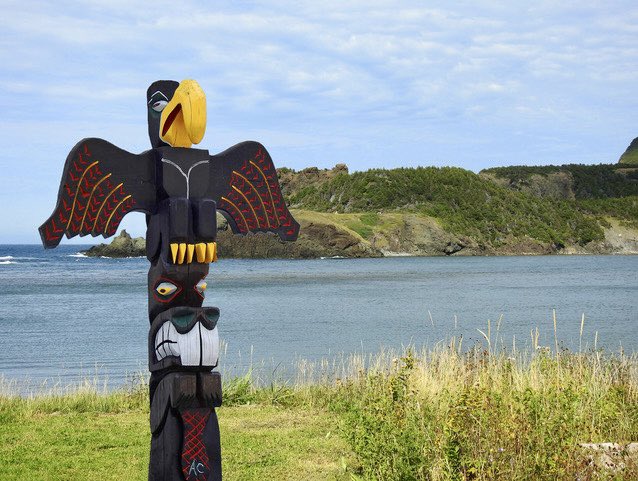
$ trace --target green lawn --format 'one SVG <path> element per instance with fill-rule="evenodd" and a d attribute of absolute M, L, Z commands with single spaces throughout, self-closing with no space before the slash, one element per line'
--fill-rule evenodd
<path fill-rule="evenodd" d="M 150 436 L 147 412 L 141 409 L 133 409 L 120 412 L 43 412 L 27 409 L 14 416 L 4 416 L 0 425 L 0 479 L 4 481 L 17 480 L 128 480 L 146 480 Z M 218 409 L 222 436 L 224 480 L 327 480 L 350 479 L 342 465 L 351 456 L 344 442 L 335 432 L 335 419 L 329 413 L 312 409 L 246 405 Z"/>

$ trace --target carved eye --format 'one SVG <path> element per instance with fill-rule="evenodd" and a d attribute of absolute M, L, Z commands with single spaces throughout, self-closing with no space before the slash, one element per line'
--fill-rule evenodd
<path fill-rule="evenodd" d="M 195 287 L 195 288 L 200 295 L 204 296 L 206 288 L 207 288 L 207 284 L 204 279 L 203 279 L 199 281 Z"/>
<path fill-rule="evenodd" d="M 167 297 L 171 295 L 177 291 L 177 286 L 169 282 L 161 282 L 155 289 L 158 294 L 163 297 Z"/>
<path fill-rule="evenodd" d="M 161 112 L 164 109 L 168 102 L 165 100 L 157 100 L 159 101 L 155 101 L 151 106 L 152 109 L 157 112 Z"/>

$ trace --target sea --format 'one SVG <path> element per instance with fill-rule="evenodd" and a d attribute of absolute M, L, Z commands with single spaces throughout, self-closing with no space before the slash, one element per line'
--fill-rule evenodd
<path fill-rule="evenodd" d="M 219 369 L 228 377 L 252 371 L 276 378 L 303 363 L 318 363 L 354 355 L 365 355 L 407 348 L 436 348 L 462 339 L 462 347 L 487 346 L 488 336 L 492 349 L 553 349 L 557 342 L 561 349 L 633 353 L 638 350 L 638 256 L 533 256 L 525 257 L 393 257 L 377 259 L 259 260 L 221 259 L 210 267 L 205 305 L 219 306 L 221 315 L 218 325 L 223 346 Z M 30 389 L 70 386 L 92 379 L 111 390 L 147 374 L 147 345 L 148 327 L 146 278 L 149 263 L 145 258 L 110 259 L 84 257 L 81 245 L 63 245 L 48 251 L 37 245 L 0 245 L 0 381 Z"/>

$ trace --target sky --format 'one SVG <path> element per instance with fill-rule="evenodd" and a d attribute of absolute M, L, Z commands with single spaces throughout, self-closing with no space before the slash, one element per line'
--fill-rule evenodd
<path fill-rule="evenodd" d="M 69 150 L 84 137 L 100 137 L 136 154 L 149 148 L 146 119 L 146 87 L 156 79 L 196 79 L 207 95 L 208 121 L 206 136 L 198 147 L 217 153 L 242 140 L 258 140 L 267 147 L 277 166 L 329 168 L 343 162 L 352 170 L 406 166 L 457 166 L 477 172 L 491 166 L 615 162 L 638 132 L 638 5 L 635 0 L 620 2 L 565 1 L 501 2 L 482 0 L 450 2 L 408 1 L 201 1 L 0 1 L 0 140 L 3 149 L 0 158 L 0 243 L 39 243 L 37 228 L 54 209 L 63 165 Z M 143 214 L 128 214 L 121 226 L 136 235 L 144 235 Z M 89 237 L 62 241 L 88 243 L 103 240 Z"/>

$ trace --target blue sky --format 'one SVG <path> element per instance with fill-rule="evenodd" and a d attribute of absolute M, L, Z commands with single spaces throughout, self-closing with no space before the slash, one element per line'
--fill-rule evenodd
<path fill-rule="evenodd" d="M 0 139 L 3 149 L 0 159 L 0 243 L 39 243 L 37 228 L 53 210 L 63 163 L 70 148 L 83 137 L 100 136 L 134 153 L 148 149 L 144 91 L 153 80 L 195 78 L 207 93 L 208 130 L 200 146 L 216 153 L 241 140 L 259 140 L 267 146 L 277 165 L 299 169 L 309 166 L 329 167 L 344 161 L 353 171 L 376 167 L 452 165 L 478 171 L 491 165 L 614 162 L 638 133 L 637 117 L 638 55 L 638 6 L 633 2 L 501 2 L 477 0 L 468 2 L 380 1 L 239 2 L 31 1 L 0 1 L 0 109 Z M 129 215 L 121 225 L 139 236 L 144 234 L 142 214 Z"/>

